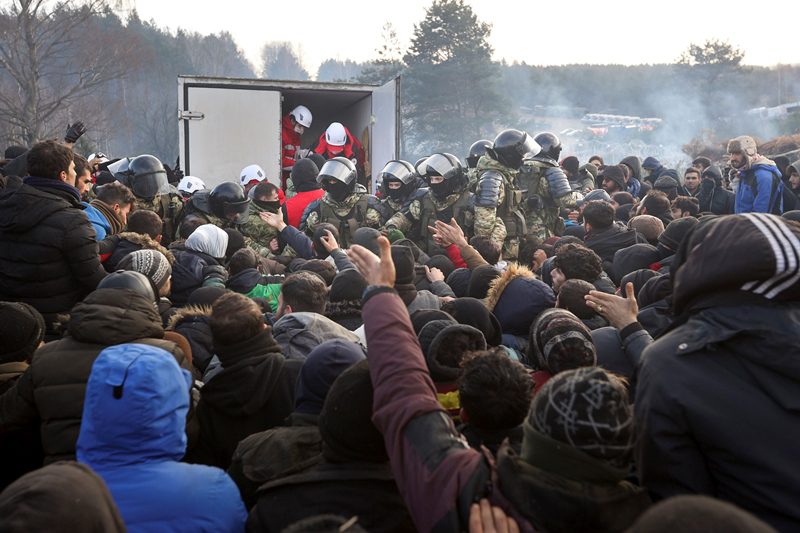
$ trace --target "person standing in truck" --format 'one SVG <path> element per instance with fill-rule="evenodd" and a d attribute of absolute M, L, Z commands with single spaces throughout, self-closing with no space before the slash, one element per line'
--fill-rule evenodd
<path fill-rule="evenodd" d="M 312 120 L 312 115 L 309 109 L 305 106 L 299 105 L 282 118 L 281 149 L 281 187 L 285 192 L 286 188 L 286 182 L 290 175 L 291 170 L 295 162 L 299 157 L 299 152 L 301 149 L 301 137 L 305 130 L 311 126 Z"/>
<path fill-rule="evenodd" d="M 315 153 L 322 155 L 327 161 L 336 157 L 344 157 L 352 161 L 357 168 L 358 176 L 358 182 L 363 185 L 366 185 L 365 178 L 365 152 L 363 146 L 356 136 L 351 133 L 348 128 L 338 122 L 333 122 L 320 137 L 316 144 L 312 149 Z"/>

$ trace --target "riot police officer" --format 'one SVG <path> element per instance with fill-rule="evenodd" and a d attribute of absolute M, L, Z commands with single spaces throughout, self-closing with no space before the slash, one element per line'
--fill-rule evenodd
<path fill-rule="evenodd" d="M 409 162 L 402 160 L 392 160 L 385 165 L 380 174 L 380 184 L 381 198 L 380 203 L 377 207 L 384 221 L 388 220 L 396 213 L 405 207 L 413 200 L 422 196 L 427 190 L 423 188 L 419 189 L 422 181 L 414 167 Z"/>
<path fill-rule="evenodd" d="M 532 156 L 525 156 L 517 176 L 520 188 L 524 191 L 522 205 L 528 233 L 536 236 L 542 240 L 554 235 L 562 235 L 565 225 L 559 215 L 560 209 L 575 209 L 577 201 L 583 196 L 578 192 L 573 192 L 567 177 L 559 165 L 557 159 L 561 151 L 560 142 L 552 142 L 558 139 L 553 133 L 545 132 L 534 138 L 541 139 L 547 148 Z"/>
<path fill-rule="evenodd" d="M 407 207 L 394 215 L 385 225 L 385 229 L 398 229 L 420 246 L 421 249 L 431 255 L 444 252 L 435 243 L 427 228 L 434 225 L 435 220 L 449 221 L 454 218 L 470 238 L 474 222 L 474 202 L 472 193 L 468 189 L 468 181 L 463 167 L 457 156 L 447 153 L 435 153 L 416 166 L 417 171 L 421 173 L 429 186 L 427 192 L 409 203 Z"/>
<path fill-rule="evenodd" d="M 491 140 L 483 139 L 477 141 L 470 146 L 469 153 L 466 159 L 468 169 L 467 171 L 467 175 L 469 183 L 469 190 L 474 192 L 478 179 L 477 163 L 481 157 L 487 153 L 487 149 L 491 148 L 492 144 Z"/>
<path fill-rule="evenodd" d="M 485 155 L 479 159 L 476 167 L 479 175 L 475 193 L 475 234 L 489 237 L 503 249 L 503 258 L 512 260 L 517 258 L 520 240 L 526 232 L 526 225 L 521 205 L 523 194 L 516 182 L 517 171 L 525 157 L 531 157 L 540 151 L 540 147 L 526 132 L 514 129 L 508 129 L 499 133 Z"/>
<path fill-rule="evenodd" d="M 150 154 L 144 154 L 130 160 L 126 168 L 116 175 L 119 180 L 130 188 L 136 198 L 134 204 L 135 209 L 142 209 L 155 212 L 163 220 L 162 244 L 168 245 L 175 232 L 175 221 L 178 216 L 182 206 L 182 197 L 178 191 L 169 184 L 166 170 L 160 160 Z"/>
<path fill-rule="evenodd" d="M 343 157 L 336 157 L 325 162 L 320 170 L 317 180 L 326 192 L 322 198 L 313 202 L 306 208 L 299 227 L 311 235 L 319 223 L 330 223 L 338 228 L 341 247 L 348 247 L 352 240 L 352 236 L 358 228 L 364 226 L 378 228 L 382 225 L 381 215 L 377 208 L 379 201 L 375 196 L 368 194 L 365 187 L 357 183 L 357 167 L 350 159 Z"/>

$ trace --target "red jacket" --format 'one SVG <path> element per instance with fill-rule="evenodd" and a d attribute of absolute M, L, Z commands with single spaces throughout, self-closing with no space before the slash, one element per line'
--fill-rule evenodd
<path fill-rule="evenodd" d="M 290 114 L 286 114 L 282 120 L 282 156 L 281 161 L 282 170 L 286 171 L 290 171 L 296 160 L 298 151 L 301 149 L 301 135 L 294 131 L 294 127 L 292 123 Z"/>
<path fill-rule="evenodd" d="M 284 204 L 288 225 L 298 228 L 300 224 L 302 215 L 307 206 L 314 201 L 322 198 L 325 192 L 322 188 L 304 192 L 299 192 Z"/>
<path fill-rule="evenodd" d="M 342 152 L 338 154 L 329 153 L 329 146 L 326 140 L 324 132 L 320 137 L 318 143 L 314 150 L 317 153 L 328 159 L 338 156 L 342 156 L 351 159 L 355 158 L 357 167 L 359 171 L 359 175 L 363 175 L 364 164 L 365 160 L 365 154 L 363 146 L 357 138 L 345 127 L 347 137 L 347 141 L 343 148 Z"/>

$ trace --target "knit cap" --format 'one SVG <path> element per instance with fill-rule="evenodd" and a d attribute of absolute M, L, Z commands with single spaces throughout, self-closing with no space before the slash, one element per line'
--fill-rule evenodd
<path fill-rule="evenodd" d="M 621 381 L 599 367 L 585 367 L 563 372 L 550 379 L 535 396 L 525 426 L 525 436 L 523 440 L 523 457 L 529 453 L 525 446 L 529 431 L 536 431 L 556 441 L 564 443 L 581 452 L 613 467 L 622 468 L 629 466 L 634 437 L 633 414 L 625 387 Z"/>
<path fill-rule="evenodd" d="M 396 272 L 395 285 L 408 284 L 412 284 L 414 280 L 414 258 L 412 250 L 408 246 L 391 245 L 391 253 Z"/>
<path fill-rule="evenodd" d="M 119 269 L 139 272 L 151 280 L 159 291 L 163 288 L 172 273 L 172 269 L 167 258 L 161 252 L 151 249 L 142 249 L 130 253 L 121 260 L 118 265 Z"/>
<path fill-rule="evenodd" d="M 529 357 L 532 363 L 536 365 L 538 369 L 547 371 L 554 375 L 574 368 L 595 366 L 597 362 L 596 350 L 590 331 L 587 326 L 570 311 L 558 308 L 543 311 L 531 327 L 529 350 Z"/>
<path fill-rule="evenodd" d="M 366 279 L 355 269 L 350 268 L 340 272 L 334 277 L 329 294 L 329 301 L 334 302 L 351 301 L 355 300 L 360 301 L 367 286 Z"/>
<path fill-rule="evenodd" d="M 43 340 L 45 331 L 45 323 L 41 314 L 29 304 L 21 302 L 0 302 L 0 364 L 10 362 L 22 361 L 30 358 Z"/>
<path fill-rule="evenodd" d="M 456 381 L 462 373 L 461 363 L 465 354 L 471 351 L 486 350 L 486 342 L 482 332 L 471 326 L 459 324 L 452 320 L 434 320 L 427 323 L 420 331 L 418 337 L 432 380 L 437 383 L 448 383 Z"/>

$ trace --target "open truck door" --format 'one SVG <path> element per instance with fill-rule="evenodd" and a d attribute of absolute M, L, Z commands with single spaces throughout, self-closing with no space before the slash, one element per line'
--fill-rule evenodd
<path fill-rule="evenodd" d="M 251 164 L 257 164 L 261 166 L 270 182 L 280 186 L 281 120 L 281 92 L 245 82 L 241 84 L 223 84 L 193 83 L 189 80 L 179 79 L 180 152 L 184 174 L 200 177 L 209 188 L 226 181 L 239 181 L 239 171 Z"/>
<path fill-rule="evenodd" d="M 332 121 L 343 124 L 364 144 L 366 179 L 374 186 L 378 174 L 387 161 L 397 158 L 399 151 L 399 77 L 382 86 L 342 83 L 329 83 L 271 80 L 178 76 L 179 139 L 181 160 L 185 174 L 202 178 L 209 188 L 225 181 L 238 181 L 241 169 L 250 164 L 260 164 L 270 182 L 280 186 L 281 158 L 281 118 L 299 104 L 309 108 L 313 117 L 312 125 L 302 134 L 301 145 L 306 149 L 313 147 Z"/>

